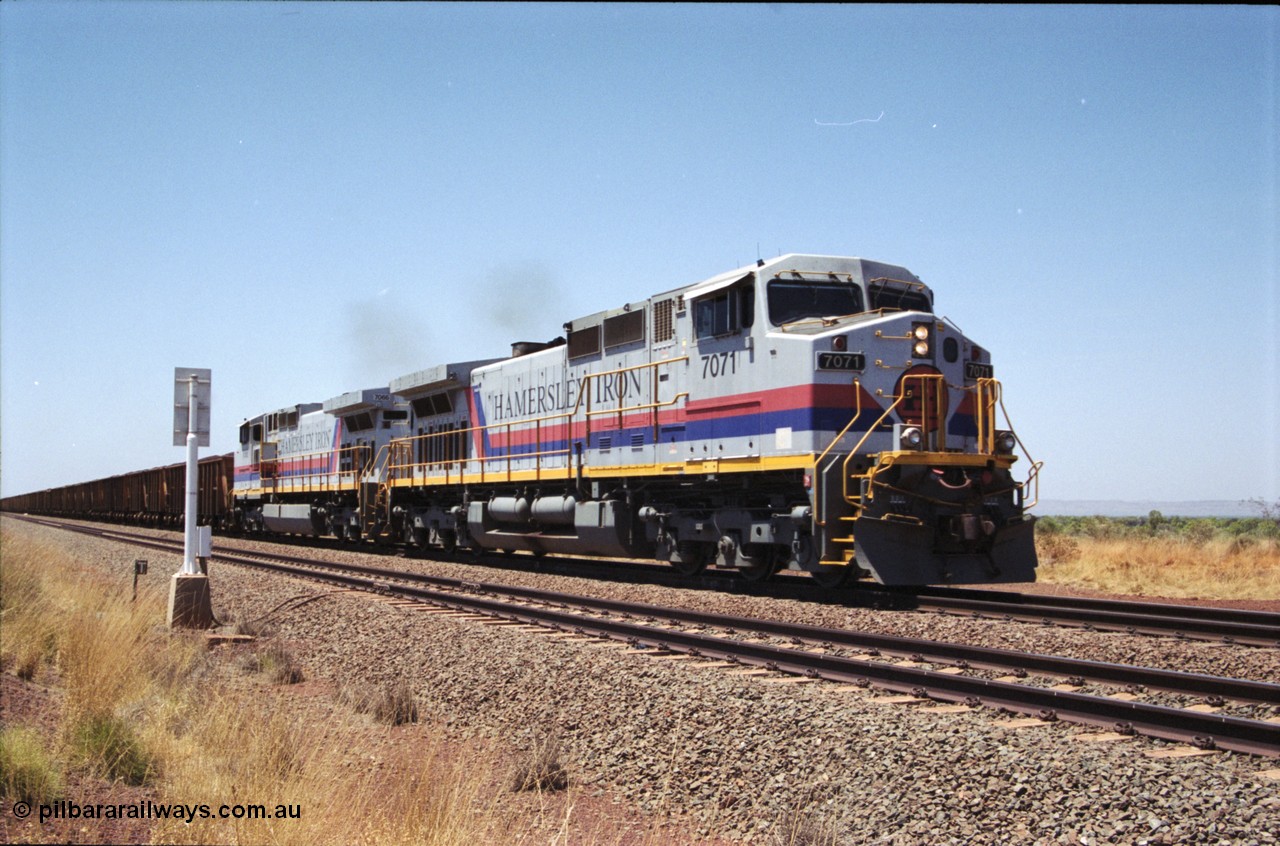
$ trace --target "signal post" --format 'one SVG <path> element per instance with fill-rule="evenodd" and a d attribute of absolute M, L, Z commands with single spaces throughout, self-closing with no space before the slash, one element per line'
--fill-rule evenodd
<path fill-rule="evenodd" d="M 168 623 L 171 628 L 210 628 L 213 624 L 209 579 L 197 565 L 197 557 L 206 558 L 210 556 L 211 532 L 210 527 L 198 527 L 198 446 L 209 446 L 211 394 L 211 369 L 177 367 L 175 371 L 174 430 L 174 445 L 187 447 L 184 555 L 182 567 L 171 579 L 168 608 Z"/>

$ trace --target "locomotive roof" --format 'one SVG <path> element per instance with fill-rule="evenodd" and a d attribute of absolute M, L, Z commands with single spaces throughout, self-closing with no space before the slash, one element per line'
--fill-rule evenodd
<path fill-rule="evenodd" d="M 468 382 L 471 370 L 503 360 L 501 357 L 443 364 L 417 371 L 392 380 L 390 384 L 390 391 L 394 394 L 407 397 L 423 394 Z"/>
<path fill-rule="evenodd" d="M 791 253 L 724 272 L 704 280 L 679 286 L 618 307 L 578 317 L 565 323 L 565 333 L 598 324 L 615 315 L 645 307 L 648 301 L 673 295 L 681 295 L 687 300 L 725 288 L 754 274 L 770 277 L 793 271 L 809 274 L 837 273 L 859 283 L 881 278 L 905 281 L 928 289 L 913 273 L 904 267 L 857 257 Z M 506 357 L 438 365 L 411 373 L 390 381 L 391 394 L 410 398 L 466 383 L 472 371 L 507 361 Z M 528 353 L 533 356 L 556 347 Z"/>
<path fill-rule="evenodd" d="M 686 301 L 726 288 L 755 274 L 767 278 L 793 272 L 809 275 L 834 273 L 846 277 L 846 281 L 862 283 L 883 278 L 911 283 L 928 292 L 929 288 L 905 267 L 857 257 L 791 253 L 724 272 L 704 280 L 670 289 L 621 306 L 578 317 L 564 324 L 565 332 L 590 327 L 616 315 L 643 307 L 650 301 L 677 295 L 682 296 Z"/>
<path fill-rule="evenodd" d="M 299 416 L 313 412 L 321 408 L 321 403 L 298 403 L 245 418 L 244 422 L 247 423 L 261 421 L 273 415 L 281 415 L 296 414 Z"/>
<path fill-rule="evenodd" d="M 387 388 L 382 387 L 347 392 L 327 400 L 323 403 L 323 410 L 328 413 L 341 416 L 374 408 L 390 408 L 395 405 Z"/>
<path fill-rule="evenodd" d="M 901 266 L 858 257 L 799 254 L 791 253 L 772 259 L 762 259 L 752 264 L 718 274 L 708 279 L 674 288 L 654 295 L 659 297 L 669 294 L 683 294 L 687 299 L 715 291 L 732 284 L 754 273 L 761 275 L 777 274 L 790 270 L 821 272 L 835 270 L 835 265 L 854 265 L 863 282 L 875 278 L 886 277 L 924 284 L 910 271 Z M 837 273 L 854 273 L 851 269 L 840 268 Z"/>

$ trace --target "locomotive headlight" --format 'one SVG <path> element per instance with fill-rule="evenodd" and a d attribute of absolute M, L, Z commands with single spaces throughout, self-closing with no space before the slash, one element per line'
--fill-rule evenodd
<path fill-rule="evenodd" d="M 998 431 L 995 436 L 995 445 L 997 453 L 1006 454 L 1011 454 L 1014 450 L 1017 444 L 1016 436 L 1010 431 Z"/>
<path fill-rule="evenodd" d="M 915 359 L 932 357 L 931 340 L 932 325 L 928 323 L 914 323 L 910 334 L 906 338 L 913 341 L 912 349 Z"/>
<path fill-rule="evenodd" d="M 899 443 L 901 447 L 911 449 L 919 449 L 923 442 L 923 433 L 918 427 L 907 427 L 900 432 Z"/>

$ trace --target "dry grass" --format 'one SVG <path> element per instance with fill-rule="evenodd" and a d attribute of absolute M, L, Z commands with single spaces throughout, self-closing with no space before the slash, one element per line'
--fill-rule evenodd
<path fill-rule="evenodd" d="M 258 655 L 260 663 L 260 671 L 266 673 L 273 684 L 297 684 L 304 680 L 304 673 L 302 667 L 293 654 L 286 646 L 278 641 L 272 640 Z"/>
<path fill-rule="evenodd" d="M 262 844 L 427 844 L 459 846 L 494 843 L 662 844 L 674 840 L 660 818 L 623 832 L 609 814 L 581 811 L 582 796 L 569 787 L 555 737 L 542 738 L 512 769 L 499 763 L 501 751 L 468 746 L 461 754 L 417 724 L 419 704 L 407 682 L 389 683 L 359 704 L 285 686 L 294 674 L 274 672 L 298 664 L 272 637 L 248 659 L 210 657 L 201 635 L 171 633 L 165 626 L 167 580 L 130 602 L 131 577 L 111 578 L 17 532 L 1 535 L 0 604 L 4 669 L 65 690 L 63 717 L 50 744 L 32 744 L 33 731 L 4 732 L 0 787 L 4 794 L 58 795 L 68 774 L 82 784 L 86 775 L 146 784 L 153 802 L 191 806 L 251 803 L 296 814 L 284 819 L 207 819 L 155 821 L 150 833 L 152 842 Z M 806 828 L 794 842 L 813 842 Z"/>
<path fill-rule="evenodd" d="M 264 714 L 257 695 L 224 694 L 211 702 L 189 703 L 200 714 L 174 714 L 177 722 L 189 722 L 190 730 L 182 736 L 168 735 L 163 757 L 171 762 L 160 794 L 163 801 L 204 804 L 216 809 L 222 802 L 263 803 L 274 814 L 279 805 L 299 818 L 249 820 L 197 819 L 190 823 L 171 822 L 156 829 L 152 837 L 161 842 L 186 843 L 364 844 L 421 842 L 444 845 L 480 842 L 494 823 L 480 801 L 487 777 L 483 769 L 446 765 L 435 752 L 390 769 L 352 750 L 342 739 L 360 725 L 336 712 L 320 723 L 282 706 Z"/>
<path fill-rule="evenodd" d="M 568 787 L 568 774 L 560 760 L 560 742 L 557 736 L 550 735 L 536 738 L 532 748 L 525 753 L 515 766 L 510 782 L 512 790 L 516 792 L 529 791 L 554 791 L 563 790 Z"/>
<path fill-rule="evenodd" d="M 83 571 L 54 548 L 7 535 L 3 537 L 4 566 L 0 570 L 0 591 L 4 636 L 0 641 L 5 664 L 24 680 L 47 675 L 65 691 L 58 755 L 70 764 L 132 784 L 143 784 L 155 773 L 156 763 L 137 737 L 137 717 L 152 702 L 169 696 L 202 662 L 204 653 L 194 638 L 171 638 L 163 624 L 166 600 L 159 585 L 140 592 L 136 602 L 130 600 L 131 584 L 123 578 L 115 583 L 100 573 Z"/>
<path fill-rule="evenodd" d="M 61 615 L 58 601 L 46 587 L 37 562 L 48 552 L 40 546 L 20 551 L 5 543 L 4 567 L 0 567 L 0 621 L 4 635 L 0 640 L 0 666 L 25 680 L 33 680 L 43 668 L 53 666 L 58 647 L 58 619 Z"/>
<path fill-rule="evenodd" d="M 842 828 L 835 817 L 813 810 L 806 812 L 797 810 L 785 814 L 774 832 L 773 839 L 774 846 L 837 846 L 846 841 L 842 834 Z"/>
<path fill-rule="evenodd" d="M 1267 538 L 1212 536 L 1207 538 L 1165 537 L 1141 537 L 1099 538 L 1059 534 L 1038 535 L 1037 546 L 1041 562 L 1037 579 L 1052 583 L 1117 593 L 1152 596 L 1228 600 L 1280 600 L 1280 542 Z"/>
<path fill-rule="evenodd" d="M 274 815 L 279 805 L 298 812 L 297 818 L 245 820 L 211 818 L 158 823 L 151 836 L 158 842 L 188 843 L 365 844 L 423 842 L 445 846 L 491 842 L 487 835 L 503 828 L 481 793 L 492 790 L 493 772 L 473 760 L 453 765 L 434 753 L 392 766 L 370 765 L 368 754 L 349 741 L 368 725 L 348 713 L 349 725 L 336 709 L 325 718 L 304 717 L 262 684 L 295 681 L 293 656 L 268 646 L 264 668 L 272 673 L 251 679 L 245 691 L 225 682 L 238 676 L 232 665 L 219 678 L 199 636 L 172 633 L 164 626 L 166 599 L 160 586 L 130 602 L 131 581 L 116 585 L 100 573 L 83 569 L 58 550 L 6 532 L 2 539 L 5 565 L 0 570 L 0 609 L 2 613 L 4 666 L 28 679 L 38 676 L 65 689 L 63 720 L 52 752 L 32 743 L 33 732 L 6 730 L 3 740 L 3 788 L 6 795 L 55 795 L 61 788 L 61 767 L 74 767 L 103 778 L 153 786 L 157 802 L 191 805 L 262 804 Z M 387 693 L 392 718 L 406 719 L 416 708 L 396 689 Z"/>
<path fill-rule="evenodd" d="M 378 722 L 393 726 L 418 722 L 419 712 L 417 698 L 412 687 L 406 679 L 401 679 L 394 682 L 384 684 L 380 687 L 370 687 L 366 685 L 351 685 L 343 687 L 339 699 L 357 712 L 369 714 Z"/>

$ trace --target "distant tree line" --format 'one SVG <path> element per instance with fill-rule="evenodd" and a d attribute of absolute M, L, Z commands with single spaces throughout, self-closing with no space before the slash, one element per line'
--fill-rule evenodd
<path fill-rule="evenodd" d="M 1280 539 L 1280 501 L 1271 504 L 1258 498 L 1246 501 L 1260 509 L 1261 516 L 1237 518 L 1164 516 L 1159 510 L 1153 510 L 1145 517 L 1065 516 L 1046 516 L 1039 518 L 1036 526 L 1037 532 L 1043 535 L 1063 535 L 1107 539 L 1154 537 L 1178 538 L 1198 542 L 1206 542 L 1216 537 L 1233 538 L 1265 538 Z"/>

